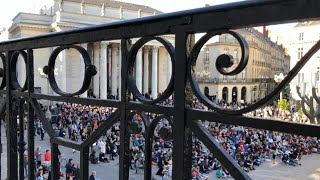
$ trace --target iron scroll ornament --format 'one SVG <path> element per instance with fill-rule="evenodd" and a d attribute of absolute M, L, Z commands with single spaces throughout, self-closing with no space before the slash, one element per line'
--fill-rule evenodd
<path fill-rule="evenodd" d="M 311 58 L 320 48 L 320 41 L 318 41 L 297 63 L 290 71 L 287 75 L 273 91 L 263 98 L 257 102 L 241 109 L 237 110 L 222 109 L 216 105 L 203 95 L 200 90 L 196 80 L 194 76 L 194 71 L 193 69 L 195 65 L 197 57 L 199 53 L 195 54 L 189 58 L 190 68 L 189 72 L 191 73 L 190 76 L 191 86 L 196 95 L 202 103 L 209 107 L 208 108 L 218 112 L 218 113 L 222 113 L 230 115 L 241 115 L 245 113 L 247 113 L 256 109 L 262 106 L 276 98 L 277 96 L 284 88 L 298 73 Z M 195 46 L 192 52 L 196 53 L 196 48 L 198 48 L 202 38 L 201 38 L 197 44 Z M 208 34 L 204 35 L 207 36 Z M 218 34 L 217 32 L 216 35 Z"/>
<path fill-rule="evenodd" d="M 6 87 L 6 81 L 5 68 L 6 70 L 5 60 L 6 58 L 4 54 L 0 54 L 0 58 L 3 66 L 3 68 L 0 68 L 0 77 L 2 77 L 2 82 L 1 80 L 0 88 L 1 90 L 4 89 L 5 85 Z"/>
<path fill-rule="evenodd" d="M 11 73 L 11 77 L 12 85 L 15 90 L 17 90 L 21 92 L 25 91 L 27 88 L 27 78 L 26 79 L 23 86 L 20 85 L 17 78 L 17 63 L 19 55 L 21 55 L 25 64 L 27 65 L 27 53 L 24 51 L 14 51 L 12 55 L 11 56 L 10 65 Z M 27 77 L 27 73 L 26 76 Z"/>
<path fill-rule="evenodd" d="M 131 92 L 132 92 L 133 96 L 141 102 L 148 104 L 151 104 L 160 103 L 166 99 L 170 97 L 170 96 L 173 92 L 174 88 L 173 86 L 174 80 L 174 65 L 175 67 L 174 54 L 175 50 L 172 44 L 167 40 L 163 38 L 159 37 L 143 37 L 135 43 L 132 47 L 129 52 L 128 59 L 128 87 Z M 135 64 L 136 58 L 136 56 L 139 50 L 143 45 L 151 40 L 155 40 L 159 42 L 164 45 L 165 49 L 166 49 L 170 56 L 172 67 L 171 77 L 168 86 L 164 92 L 157 98 L 153 100 L 149 100 L 144 97 L 138 89 L 136 85 L 135 79 L 133 73 L 133 69 Z"/>
<path fill-rule="evenodd" d="M 239 63 L 237 67 L 229 72 L 224 69 L 233 66 L 233 58 L 231 55 L 223 54 L 219 56 L 216 61 L 216 68 L 221 74 L 226 75 L 235 75 L 240 73 L 246 66 L 248 62 L 249 56 L 249 50 L 248 45 L 245 39 L 241 35 L 236 32 L 232 31 L 219 31 L 217 32 L 209 32 L 200 38 L 193 48 L 190 54 L 189 59 L 189 73 L 190 83 L 196 97 L 204 104 L 209 108 L 221 113 L 234 114 L 238 114 L 234 111 L 223 109 L 218 106 L 208 99 L 200 90 L 195 74 L 195 68 L 197 59 L 200 52 L 202 48 L 209 39 L 217 35 L 225 34 L 229 34 L 233 36 L 239 43 L 241 48 L 241 58 Z"/>
<path fill-rule="evenodd" d="M 88 52 L 82 47 L 74 45 L 65 45 L 67 46 L 62 46 L 55 49 L 50 56 L 48 66 L 43 67 L 43 72 L 48 75 L 48 78 L 50 85 L 55 93 L 56 93 L 63 96 L 74 96 L 83 94 L 89 87 L 91 81 L 91 77 L 97 74 L 97 71 L 95 66 L 91 64 L 91 61 Z M 55 63 L 56 59 L 60 52 L 64 50 L 71 48 L 72 48 L 78 51 L 81 55 L 84 61 L 85 69 L 85 74 L 82 86 L 81 87 L 77 92 L 72 93 L 68 93 L 63 91 L 59 88 L 55 79 L 54 73 Z"/>

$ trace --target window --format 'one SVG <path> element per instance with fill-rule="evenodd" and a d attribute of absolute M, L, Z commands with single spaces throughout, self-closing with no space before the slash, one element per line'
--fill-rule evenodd
<path fill-rule="evenodd" d="M 206 47 L 205 51 L 204 64 L 209 64 L 210 59 L 209 58 L 209 49 L 207 48 Z"/>
<path fill-rule="evenodd" d="M 234 51 L 234 55 L 233 56 L 235 57 L 233 57 L 236 61 L 238 58 L 238 49 L 235 49 Z"/>
<path fill-rule="evenodd" d="M 300 60 L 303 56 L 303 48 L 298 48 L 298 60 Z"/>
<path fill-rule="evenodd" d="M 304 39 L 304 33 L 302 32 L 300 33 L 299 34 L 299 41 L 303 41 Z"/>
<path fill-rule="evenodd" d="M 246 74 L 246 70 L 244 69 L 241 74 L 241 79 L 244 80 L 245 80 Z"/>
<path fill-rule="evenodd" d="M 225 75 L 223 75 L 223 80 L 227 80 L 227 76 Z"/>

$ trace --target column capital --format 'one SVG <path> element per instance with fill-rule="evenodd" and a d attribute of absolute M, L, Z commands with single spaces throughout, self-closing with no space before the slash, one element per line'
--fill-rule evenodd
<path fill-rule="evenodd" d="M 152 46 L 146 45 L 142 47 L 145 49 L 143 50 L 147 51 L 152 48 L 150 47 Z"/>
<path fill-rule="evenodd" d="M 100 47 L 100 42 L 97 42 L 93 43 L 94 48 L 96 48 Z"/>
<path fill-rule="evenodd" d="M 159 48 L 159 46 L 152 46 L 152 50 L 155 51 L 157 51 Z"/>
<path fill-rule="evenodd" d="M 111 48 L 114 49 L 118 49 L 119 48 L 119 44 L 115 43 L 111 43 Z"/>
<path fill-rule="evenodd" d="M 101 48 L 107 48 L 107 47 L 109 44 L 109 42 L 105 41 L 101 41 L 100 46 L 101 44 Z"/>

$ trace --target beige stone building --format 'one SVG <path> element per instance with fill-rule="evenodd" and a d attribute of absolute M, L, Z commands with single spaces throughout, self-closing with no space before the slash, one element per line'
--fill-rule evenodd
<path fill-rule="evenodd" d="M 203 48 L 199 54 L 196 67 L 197 77 L 201 90 L 216 100 L 223 100 L 227 102 L 253 102 L 263 97 L 271 91 L 275 86 L 274 75 L 278 75 L 281 73 L 286 74 L 289 72 L 290 58 L 286 53 L 284 48 L 271 41 L 267 36 L 267 29 L 262 33 L 252 28 L 244 28 L 246 29 L 235 30 L 245 38 L 249 46 L 249 61 L 247 66 L 240 74 L 233 76 L 225 76 L 220 74 L 216 69 L 215 63 L 218 56 L 225 53 L 231 55 L 235 64 L 226 71 L 230 71 L 236 67 L 240 60 L 241 56 L 241 51 L 240 46 L 236 39 L 232 35 L 224 34 L 220 35 L 216 42 L 208 42 Z"/>
<path fill-rule="evenodd" d="M 56 32 L 68 29 L 104 23 L 156 15 L 162 12 L 155 9 L 145 6 L 111 0 L 52 0 L 50 4 L 40 10 L 39 14 L 24 13 L 22 12 L 14 16 L 13 23 L 9 29 L 9 38 L 23 38 L 51 32 Z M 120 61 L 121 57 L 120 40 L 99 42 L 78 44 L 84 48 L 89 52 L 92 62 L 97 67 L 98 73 L 95 77 L 94 75 L 89 94 L 105 99 L 110 95 L 121 98 L 119 93 L 121 78 L 120 69 L 121 65 Z M 135 76 L 137 86 L 141 93 L 150 93 L 154 99 L 158 93 L 165 90 L 171 75 L 171 66 L 170 57 L 163 45 L 156 41 L 150 41 L 141 48 L 137 55 Z M 82 59 L 77 51 L 72 49 L 61 51 L 56 61 L 55 68 L 57 83 L 62 90 L 68 92 L 76 92 L 79 88 L 84 76 L 84 65 Z M 56 47 L 48 48 L 34 50 L 35 68 L 35 81 L 35 86 L 42 93 L 49 94 L 53 94 L 46 79 L 46 75 L 42 71 L 42 67 L 46 66 L 51 53 Z M 19 70 L 18 79 L 20 83 L 23 83 L 25 76 L 25 65 L 21 61 L 18 65 Z M 164 37 L 173 43 L 173 38 L 169 36 Z M 131 39 L 134 44 L 139 39 Z M 85 93 L 81 96 L 86 97 L 89 93 Z"/>

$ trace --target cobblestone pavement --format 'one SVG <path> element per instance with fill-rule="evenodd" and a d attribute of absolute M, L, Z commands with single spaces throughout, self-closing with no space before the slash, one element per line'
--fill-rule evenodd
<path fill-rule="evenodd" d="M 273 180 L 281 180 L 285 179 L 290 180 L 300 180 L 305 179 L 316 180 L 320 180 L 320 155 L 316 154 L 311 154 L 313 155 L 303 156 L 302 161 L 301 159 L 302 166 L 297 166 L 293 167 L 291 166 L 285 165 L 278 160 L 276 164 L 272 165 L 270 161 L 265 162 L 253 171 L 249 172 L 249 175 L 255 180 L 266 180 L 264 179 Z M 98 177 L 102 180 L 114 180 L 118 179 L 119 171 L 119 164 L 118 157 L 115 157 L 115 160 L 108 163 L 90 164 L 89 169 L 89 174 L 92 170 L 96 170 Z M 3 152 L 1 155 L 1 168 L 2 166 L 1 180 L 5 179 L 7 174 L 6 169 L 7 160 L 6 155 L 7 150 L 6 147 L 6 139 L 3 126 L 2 129 L 1 127 L 2 133 L 1 138 L 3 146 Z M 72 158 L 74 164 L 80 164 L 80 153 L 76 151 L 74 154 L 71 149 L 65 148 L 60 146 L 60 151 L 67 159 Z M 43 142 L 40 140 L 40 136 L 35 136 L 35 147 L 40 146 L 43 153 L 46 149 L 50 150 L 50 146 L 47 134 Z M 130 180 L 139 180 L 143 179 L 143 172 L 138 172 L 138 175 L 134 170 L 130 170 Z M 160 180 L 161 178 L 155 175 L 157 168 L 156 166 L 153 166 L 153 173 L 155 179 Z M 214 171 L 209 174 L 209 179 L 212 180 L 217 179 L 214 174 Z M 62 172 L 65 173 L 65 169 L 63 167 Z"/>

